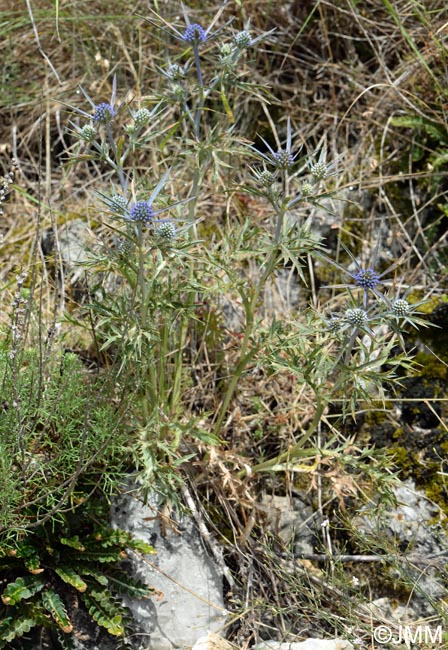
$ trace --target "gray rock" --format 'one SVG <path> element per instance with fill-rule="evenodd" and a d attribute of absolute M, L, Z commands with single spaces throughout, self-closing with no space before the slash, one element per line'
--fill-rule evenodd
<path fill-rule="evenodd" d="M 440 526 L 436 522 L 440 513 L 440 508 L 426 497 L 424 493 L 417 490 L 413 481 L 409 479 L 393 489 L 398 503 L 395 507 L 391 507 L 379 516 L 366 512 L 355 518 L 353 522 L 359 531 L 383 539 L 394 540 L 395 547 L 399 544 L 405 548 L 406 572 L 413 582 L 412 601 L 398 604 L 408 610 L 410 606 L 416 616 L 426 616 L 434 614 L 434 609 L 431 604 L 431 600 L 436 601 L 446 596 L 446 585 L 440 569 L 443 564 L 443 558 L 448 551 L 448 542 Z M 391 614 L 386 606 L 386 599 L 379 599 L 376 603 L 384 602 L 386 614 Z"/>
<path fill-rule="evenodd" d="M 265 494 L 262 499 L 262 503 L 266 510 L 267 528 L 276 535 L 288 546 L 293 542 L 294 552 L 297 555 L 313 553 L 313 542 L 314 534 L 312 530 L 309 526 L 309 522 L 313 519 L 313 510 L 297 497 L 292 498 Z"/>
<path fill-rule="evenodd" d="M 150 543 L 157 551 L 157 555 L 148 556 L 142 559 L 135 555 L 131 558 L 133 575 L 159 591 L 159 597 L 148 601 L 124 600 L 141 630 L 141 648 L 155 650 L 190 647 L 201 637 L 222 627 L 226 618 L 223 597 L 222 574 L 208 553 L 193 521 L 186 516 L 178 517 L 173 527 L 167 526 L 163 531 L 157 507 L 157 499 L 151 496 L 147 506 L 133 494 L 123 494 L 114 504 L 112 512 L 112 525 L 129 531 L 138 538 Z"/>

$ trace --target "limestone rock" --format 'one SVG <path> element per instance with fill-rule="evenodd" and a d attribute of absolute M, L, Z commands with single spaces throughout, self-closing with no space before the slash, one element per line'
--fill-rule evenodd
<path fill-rule="evenodd" d="M 206 549 L 193 521 L 187 516 L 176 517 L 172 527 L 164 525 L 159 516 L 156 496 L 150 497 L 146 506 L 136 495 L 127 493 L 122 495 L 114 504 L 112 512 L 112 525 L 130 531 L 134 536 L 151 544 L 158 553 L 141 559 L 135 556 L 131 558 L 133 575 L 159 591 L 159 597 L 147 601 L 125 600 L 141 630 L 141 637 L 145 643 L 139 647 L 146 650 L 168 650 L 193 646 L 205 633 L 217 631 L 224 624 L 227 613 L 224 607 L 222 577 L 220 570 Z"/>

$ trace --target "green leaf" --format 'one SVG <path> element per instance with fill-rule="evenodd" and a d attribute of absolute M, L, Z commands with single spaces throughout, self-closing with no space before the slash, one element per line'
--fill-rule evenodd
<path fill-rule="evenodd" d="M 131 537 L 130 533 L 126 531 L 119 529 L 103 528 L 96 531 L 93 536 L 95 540 L 100 543 L 103 548 L 107 548 L 113 546 L 125 547 Z"/>
<path fill-rule="evenodd" d="M 128 546 L 133 549 L 143 554 L 152 554 L 150 555 L 157 554 L 157 552 L 155 548 L 142 540 L 134 538 L 128 542 Z"/>
<path fill-rule="evenodd" d="M 13 557 L 20 558 L 24 559 L 24 564 L 27 570 L 35 574 L 41 573 L 45 570 L 40 567 L 40 559 L 37 551 L 35 547 L 27 541 L 19 543 L 17 547 L 11 554 Z"/>
<path fill-rule="evenodd" d="M 97 582 L 103 586 L 107 586 L 109 582 L 108 577 L 101 572 L 89 566 L 78 565 L 78 571 L 82 576 L 86 576 L 94 578 Z"/>
<path fill-rule="evenodd" d="M 0 624 L 0 641 L 10 642 L 28 632 L 38 623 L 33 619 L 25 616 L 21 618 L 15 618 L 9 617 Z"/>
<path fill-rule="evenodd" d="M 8 584 L 1 597 L 2 600 L 5 605 L 13 606 L 22 600 L 30 598 L 44 587 L 44 581 L 40 578 L 36 576 L 27 576 L 23 577 L 19 577 L 15 582 Z"/>
<path fill-rule="evenodd" d="M 135 581 L 123 573 L 120 578 L 115 575 L 113 576 L 109 576 L 109 580 L 114 589 L 119 593 L 128 595 L 134 598 L 140 598 L 138 599 L 148 598 L 154 595 L 154 589 L 139 581 Z"/>
<path fill-rule="evenodd" d="M 42 602 L 44 606 L 50 613 L 53 618 L 62 631 L 66 633 L 72 632 L 73 627 L 66 611 L 64 603 L 58 594 L 53 590 L 49 589 L 42 593 Z"/>
<path fill-rule="evenodd" d="M 77 535 L 69 538 L 63 538 L 65 537 L 60 538 L 60 543 L 74 549 L 78 550 L 82 552 L 86 549 L 83 543 L 79 540 L 79 536 Z"/>
<path fill-rule="evenodd" d="M 123 550 L 119 549 L 105 549 L 98 551 L 91 551 L 89 550 L 84 552 L 82 557 L 84 561 L 96 563 L 98 562 L 103 563 L 113 563 L 121 561 L 126 559 L 126 554 Z"/>
<path fill-rule="evenodd" d="M 66 583 L 74 587 L 78 592 L 83 592 L 87 589 L 87 585 L 82 579 L 78 573 L 74 571 L 71 567 L 60 567 L 55 569 L 55 571 L 60 578 Z"/>
<path fill-rule="evenodd" d="M 224 85 L 221 85 L 221 99 L 226 113 L 230 123 L 233 124 L 235 120 L 234 117 L 233 113 L 227 98 L 225 91 Z"/>
<path fill-rule="evenodd" d="M 124 636 L 125 630 L 122 622 L 123 614 L 123 609 L 115 603 L 108 591 L 90 590 L 81 596 L 86 605 L 90 615 L 95 622 L 106 629 L 112 636 Z"/>

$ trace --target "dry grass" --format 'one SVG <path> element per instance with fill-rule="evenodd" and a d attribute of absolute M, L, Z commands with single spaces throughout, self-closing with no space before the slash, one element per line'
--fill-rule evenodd
<path fill-rule="evenodd" d="M 413 286 L 421 297 L 446 292 L 446 246 L 447 198 L 446 161 L 434 168 L 434 160 L 448 151 L 446 6 L 441 0 L 419 4 L 405 0 L 354 2 L 342 0 L 316 2 L 296 0 L 283 3 L 250 0 L 243 3 L 228 1 L 222 20 L 232 16 L 240 29 L 250 17 L 252 32 L 277 29 L 255 52 L 254 80 L 270 87 L 262 105 L 242 93 L 238 106 L 240 131 L 255 139 L 257 133 L 269 134 L 273 123 L 282 135 L 289 114 L 298 140 L 312 149 L 325 140 L 330 158 L 342 156 L 334 188 L 344 200 L 335 204 L 334 230 L 361 255 L 380 237 L 386 245 L 382 262 L 386 266 L 403 257 L 405 280 L 395 280 L 404 288 Z M 64 308 L 77 309 L 68 292 L 64 303 L 50 263 L 40 252 L 32 254 L 44 231 L 79 218 L 87 220 L 92 230 L 106 237 L 91 190 L 108 188 L 108 173 L 91 163 L 70 167 L 64 163 L 75 142 L 67 129 L 68 105 L 81 106 L 84 99 L 77 90 L 80 83 L 92 95 L 106 99 L 110 96 L 112 75 L 116 73 L 121 97 L 144 103 L 149 94 L 162 91 L 156 67 L 175 54 L 164 33 L 148 24 L 141 16 L 149 16 L 145 1 L 60 0 L 58 18 L 46 0 L 32 1 L 32 20 L 26 7 L 12 0 L 4 0 L 0 14 L 0 56 L 2 71 L 0 138 L 0 170 L 6 175 L 11 155 L 18 160 L 15 189 L 6 203 L 2 222 L 1 311 L 1 328 L 7 328 L 16 274 L 24 271 L 40 290 L 43 312 L 50 323 Z M 364 492 L 364 475 L 353 472 L 351 485 L 343 485 L 344 464 L 336 458 L 314 466 L 314 458 L 304 459 L 302 476 L 270 479 L 238 478 L 254 439 L 263 440 L 263 453 L 273 456 L 307 426 L 313 407 L 310 396 L 297 390 L 287 373 L 268 378 L 261 370 L 246 375 L 225 426 L 226 447 L 210 452 L 209 462 L 192 467 L 192 488 L 210 501 L 210 511 L 201 513 L 210 529 L 230 543 L 229 559 L 240 581 L 228 598 L 241 617 L 232 626 L 234 637 L 243 648 L 260 634 L 278 632 L 285 639 L 290 632 L 329 633 L 348 627 L 345 618 L 359 621 L 354 634 L 365 638 L 372 616 L 362 605 L 346 605 L 348 591 L 316 569 L 300 564 L 279 566 L 275 541 L 263 537 L 264 512 L 257 502 L 260 491 L 280 488 L 290 493 L 296 485 L 315 491 L 316 518 Z M 237 193 L 228 198 L 211 181 L 203 190 L 198 211 L 215 224 L 215 236 L 228 220 L 237 221 L 246 210 L 257 209 L 256 220 L 267 219 L 263 206 L 251 206 Z M 185 397 L 190 411 L 215 411 L 217 398 L 209 389 L 216 381 L 216 365 L 199 344 L 192 356 L 197 363 L 199 381 Z M 393 118 L 414 115 L 447 134 L 442 144 L 428 130 L 399 127 Z M 177 3 L 157 3 L 168 21 L 180 15 Z M 142 153 L 135 163 L 141 171 L 159 163 Z M 232 366 L 234 332 L 229 334 L 224 365 Z M 212 17 L 218 6 L 211 2 L 191 15 Z M 358 200 L 365 206 L 360 212 L 350 209 Z M 189 181 L 187 173 L 176 181 L 178 185 Z M 334 309 L 337 298 L 324 297 Z M 60 335 L 67 340 L 74 336 L 67 330 Z M 168 112 L 166 125 L 176 117 Z M 331 413 L 326 422 L 332 431 Z M 84 341 L 71 341 L 82 348 Z"/>

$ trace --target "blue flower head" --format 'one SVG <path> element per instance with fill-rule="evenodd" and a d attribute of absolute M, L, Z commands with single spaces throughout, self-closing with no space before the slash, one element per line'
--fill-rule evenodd
<path fill-rule="evenodd" d="M 111 97 L 109 102 L 103 102 L 96 104 L 87 93 L 82 86 L 79 87 L 82 93 L 91 106 L 93 111 L 93 115 L 81 109 L 76 109 L 76 112 L 97 123 L 108 125 L 116 115 L 120 109 L 121 105 L 116 109 L 115 107 L 116 95 L 116 76 L 114 76 L 112 82 L 112 88 Z"/>
<path fill-rule="evenodd" d="M 197 23 L 193 23 L 188 25 L 182 37 L 183 40 L 189 43 L 204 43 L 207 39 L 207 33 L 202 26 Z"/>
<path fill-rule="evenodd" d="M 155 213 L 149 201 L 138 201 L 130 208 L 130 219 L 136 222 L 140 222 L 146 225 L 148 225 L 152 223 L 154 219 Z"/>
<path fill-rule="evenodd" d="M 272 155 L 280 169 L 288 169 L 293 165 L 294 161 L 294 156 L 287 150 L 283 149 L 279 149 Z"/>
<path fill-rule="evenodd" d="M 265 145 L 269 152 L 268 154 L 263 153 L 252 147 L 251 148 L 268 163 L 279 169 L 286 170 L 293 166 L 296 161 L 297 153 L 292 155 L 292 134 L 290 118 L 288 116 L 287 123 L 287 132 L 286 145 L 284 148 L 280 147 L 275 151 L 260 135 L 260 138 Z"/>
<path fill-rule="evenodd" d="M 172 33 L 177 40 L 192 44 L 196 48 L 201 43 L 203 43 L 211 37 L 213 28 L 223 12 L 225 7 L 225 2 L 220 8 L 207 28 L 204 28 L 200 23 L 192 23 L 189 18 L 188 14 L 183 3 L 181 1 L 181 8 L 185 23 L 185 29 L 183 32 L 176 28 L 173 24 L 169 23 L 154 11 L 149 10 L 163 22 L 165 26 L 163 29 Z"/>
<path fill-rule="evenodd" d="M 103 102 L 95 106 L 93 116 L 93 122 L 99 122 L 105 124 L 109 123 L 115 115 L 115 111 L 112 105 L 106 102 Z"/>
<path fill-rule="evenodd" d="M 334 260 L 330 260 L 325 255 L 321 256 L 345 274 L 349 276 L 352 282 L 344 284 L 333 285 L 333 288 L 344 288 L 348 289 L 357 288 L 363 290 L 363 306 L 366 310 L 369 300 L 369 292 L 373 293 L 378 299 L 389 307 L 391 303 L 378 288 L 378 285 L 383 284 L 383 277 L 395 268 L 400 262 L 396 262 L 380 274 L 374 269 L 379 247 L 379 242 L 378 242 L 371 257 L 370 264 L 365 266 L 359 263 L 349 250 L 342 243 L 341 245 L 350 258 L 357 270 L 351 271 Z"/>
<path fill-rule="evenodd" d="M 370 268 L 367 269 L 359 268 L 357 272 L 354 276 L 356 286 L 360 287 L 364 289 L 369 289 L 373 290 L 380 282 L 380 276 L 374 269 Z"/>
<path fill-rule="evenodd" d="M 125 208 L 123 203 L 123 209 L 122 214 L 128 222 L 141 223 L 147 226 L 154 226 L 159 223 L 167 224 L 168 228 L 165 231 L 165 237 L 168 230 L 173 238 L 175 235 L 175 227 L 169 222 L 164 221 L 160 222 L 158 215 L 180 205 L 192 200 L 192 198 L 178 201 L 167 206 L 158 209 L 154 209 L 153 204 L 165 185 L 169 176 L 170 170 L 168 169 L 159 181 L 148 199 L 136 201 L 129 209 Z M 118 203 L 114 198 L 107 200 L 107 204 L 113 207 L 113 203 Z"/>

